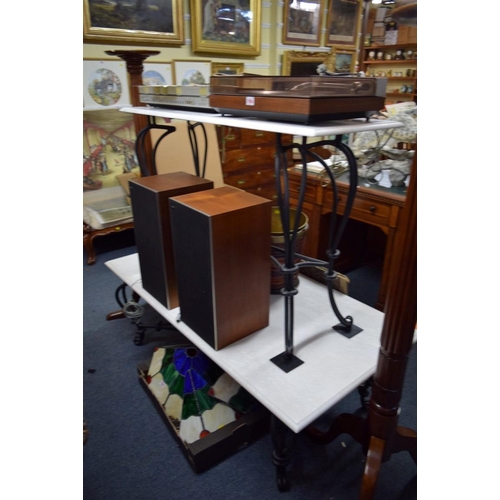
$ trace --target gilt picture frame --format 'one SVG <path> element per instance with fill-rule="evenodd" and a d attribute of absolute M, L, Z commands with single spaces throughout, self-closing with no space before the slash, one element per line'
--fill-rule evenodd
<path fill-rule="evenodd" d="M 320 46 L 321 42 L 323 13 L 325 0 L 310 0 L 307 2 L 285 2 L 283 9 L 283 25 L 282 44 L 310 46 Z"/>
<path fill-rule="evenodd" d="M 244 63 L 234 63 L 216 62 L 212 62 L 212 74 L 220 74 L 235 75 L 240 74 L 244 72 Z"/>
<path fill-rule="evenodd" d="M 215 0 L 190 0 L 191 14 L 191 39 L 193 53 L 220 53 L 233 55 L 252 56 L 261 55 L 261 6 L 262 0 L 227 0 L 223 2 Z"/>
<path fill-rule="evenodd" d="M 283 60 L 281 72 L 282 76 L 318 76 L 318 72 L 317 69 L 319 65 L 324 64 L 329 60 L 329 52 L 309 51 L 283 51 Z"/>
<path fill-rule="evenodd" d="M 345 48 L 355 49 L 357 42 L 358 34 L 360 30 L 361 15 L 361 0 L 330 0 L 328 11 L 327 22 L 326 45 L 339 45 L 348 46 Z"/>
<path fill-rule="evenodd" d="M 355 57 L 356 51 L 353 49 L 333 48 L 332 53 L 334 54 L 333 59 L 333 71 L 336 73 L 353 73 L 355 69 Z"/>
<path fill-rule="evenodd" d="M 131 2 L 126 3 L 114 2 L 105 3 L 101 0 L 83 0 L 83 41 L 87 43 L 104 43 L 138 45 L 184 45 L 184 31 L 183 0 L 151 0 L 147 3 Z"/>

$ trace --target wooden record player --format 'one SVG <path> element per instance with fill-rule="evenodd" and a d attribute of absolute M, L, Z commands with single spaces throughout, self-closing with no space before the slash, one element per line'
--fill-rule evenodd
<path fill-rule="evenodd" d="M 327 75 L 304 77 L 274 76 L 242 75 L 212 76 L 210 80 L 209 105 L 220 113 L 238 116 L 255 117 L 273 120 L 289 121 L 307 124 L 314 122 L 369 117 L 384 107 L 387 79 L 381 78 L 353 76 L 333 76 Z"/>

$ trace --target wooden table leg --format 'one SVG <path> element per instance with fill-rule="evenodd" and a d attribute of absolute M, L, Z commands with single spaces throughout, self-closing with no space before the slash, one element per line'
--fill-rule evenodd
<path fill-rule="evenodd" d="M 286 467 L 291 463 L 291 453 L 286 443 L 286 439 L 290 432 L 287 426 L 281 422 L 278 418 L 271 414 L 271 433 L 274 449 L 272 457 L 273 463 L 276 467 L 276 478 L 278 489 L 283 492 L 290 490 L 290 483 L 287 474 Z"/>

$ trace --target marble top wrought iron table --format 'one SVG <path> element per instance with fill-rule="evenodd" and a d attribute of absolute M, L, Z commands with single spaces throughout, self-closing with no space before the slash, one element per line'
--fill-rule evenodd
<path fill-rule="evenodd" d="M 276 180 L 277 202 L 280 211 L 284 240 L 284 247 L 272 247 L 277 251 L 283 253 L 283 264 L 274 256 L 270 257 L 272 262 L 284 277 L 284 287 L 280 290 L 285 302 L 284 319 L 284 338 L 285 350 L 272 356 L 271 361 L 288 373 L 305 362 L 294 353 L 294 297 L 299 291 L 294 285 L 294 274 L 302 267 L 322 265 L 328 269 L 325 274 L 331 308 L 340 322 L 332 327 L 338 332 L 350 338 L 359 333 L 361 328 L 354 320 L 352 314 L 343 315 L 336 302 L 333 290 L 333 284 L 337 275 L 335 271 L 335 259 L 339 256 L 338 246 L 352 207 L 357 187 L 357 162 L 350 148 L 342 140 L 344 135 L 357 132 L 387 130 L 402 127 L 402 123 L 389 120 L 365 119 L 336 120 L 307 125 L 245 117 L 228 116 L 205 112 L 196 112 L 145 106 L 147 107 L 125 107 L 120 111 L 148 116 L 149 125 L 138 133 L 136 149 L 143 176 L 150 172 L 156 172 L 153 153 L 153 165 L 146 165 L 148 155 L 144 154 L 144 142 L 152 129 L 164 130 L 162 138 L 176 131 L 173 125 L 157 123 L 156 118 L 186 120 L 190 130 L 205 123 L 272 132 L 276 133 L 275 174 Z M 299 230 L 299 216 L 292 221 L 290 215 L 290 198 L 287 155 L 290 155 L 292 149 L 299 150 L 304 168 L 296 207 L 297 213 L 301 212 L 307 181 L 306 163 L 312 158 L 320 162 L 323 166 L 330 179 L 333 192 L 332 201 L 332 214 L 327 255 L 328 262 L 297 254 L 295 250 L 297 237 Z M 316 146 L 331 145 L 344 154 L 348 160 L 350 181 L 348 193 L 343 214 L 337 216 L 339 199 L 333 169 L 313 150 Z M 199 162 L 200 157 L 196 141 L 192 137 L 191 143 L 196 174 L 203 176 L 204 169 Z M 301 142 L 284 145 L 281 139 L 283 133 L 301 137 Z M 321 138 L 309 143 L 307 138 Z M 205 145 L 206 152 L 209 145 Z"/>
<path fill-rule="evenodd" d="M 136 150 L 143 175 L 156 171 L 152 154 L 153 165 L 142 165 L 148 156 L 144 154 L 144 141 L 151 129 L 163 129 L 165 135 L 175 132 L 175 127 L 157 123 L 157 118 L 186 120 L 190 129 L 207 123 L 276 133 L 276 148 L 275 165 L 277 202 L 280 209 L 284 238 L 284 265 L 271 256 L 272 261 L 284 276 L 285 285 L 280 296 L 271 297 L 271 311 L 270 326 L 217 352 L 204 343 L 198 335 L 177 319 L 180 311 L 165 309 L 141 287 L 138 258 L 131 256 L 127 262 L 121 260 L 108 263 L 109 267 L 182 333 L 272 412 L 273 463 L 277 468 L 277 481 L 280 491 L 290 487 L 285 470 L 291 458 L 284 442 L 287 430 L 299 432 L 374 373 L 376 369 L 384 314 L 335 291 L 332 286 L 336 275 L 334 267 L 339 242 L 350 214 L 357 187 L 357 163 L 352 151 L 342 140 L 344 135 L 358 132 L 384 130 L 401 127 L 402 123 L 389 120 L 357 119 L 332 121 L 305 125 L 293 123 L 151 107 L 125 107 L 120 111 L 148 116 L 149 126 L 138 133 Z M 350 185 L 344 212 L 339 219 L 332 217 L 329 235 L 328 263 L 297 254 L 295 248 L 299 218 L 293 223 L 290 219 L 290 200 L 287 155 L 294 149 L 300 152 L 304 168 L 296 209 L 301 213 L 307 178 L 306 163 L 312 159 L 320 162 L 329 176 L 333 192 L 332 213 L 337 215 L 338 195 L 333 170 L 312 149 L 329 144 L 345 154 L 349 165 Z M 301 276 L 298 289 L 294 284 L 293 275 L 300 267 L 326 265 L 326 287 Z M 300 142 L 285 145 L 281 139 L 282 133 L 302 137 Z M 203 175 L 196 146 L 193 141 L 193 156 L 197 175 Z M 285 350 L 279 354 L 279 345 L 284 331 Z M 332 326 L 332 310 L 340 323 Z M 307 138 L 326 138 L 309 143 Z M 301 291 L 295 304 L 293 298 Z M 349 312 L 345 318 L 340 311 Z"/>

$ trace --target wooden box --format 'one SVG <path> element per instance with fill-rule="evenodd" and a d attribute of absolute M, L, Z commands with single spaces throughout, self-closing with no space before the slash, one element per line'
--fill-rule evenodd
<path fill-rule="evenodd" d="M 271 201 L 226 185 L 225 187 L 170 198 L 170 206 L 174 252 L 178 282 L 181 319 L 213 348 L 218 350 L 252 333 L 268 326 L 270 301 Z"/>
<path fill-rule="evenodd" d="M 173 309 L 179 305 L 177 283 L 172 245 L 170 216 L 168 205 L 168 199 L 172 196 L 213 188 L 213 182 L 184 172 L 173 173 L 130 179 L 129 184 L 134 220 L 134 229 L 136 246 L 138 251 L 143 287 L 163 305 L 169 309 Z"/>

